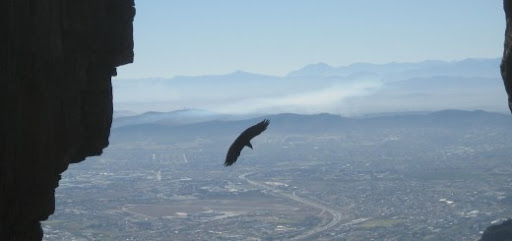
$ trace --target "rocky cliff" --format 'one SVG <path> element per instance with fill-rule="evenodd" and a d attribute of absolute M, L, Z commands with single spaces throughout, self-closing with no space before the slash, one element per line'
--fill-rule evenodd
<path fill-rule="evenodd" d="M 512 219 L 508 219 L 500 224 L 492 225 L 487 228 L 484 232 L 480 241 L 512 241 Z"/>
<path fill-rule="evenodd" d="M 511 112 L 512 112 L 512 0 L 504 0 L 504 8 L 506 19 L 506 26 L 505 35 L 504 48 L 501 66 L 501 73 L 504 83 L 506 91 L 508 95 L 508 105 Z"/>
<path fill-rule="evenodd" d="M 133 61 L 133 33 L 132 24 L 135 13 L 134 0 L 96 0 L 78 1 L 56 0 L 41 1 L 31 0 L 0 0 L 0 28 L 3 32 L 0 36 L 0 104 L 2 108 L 0 123 L 0 240 L 39 240 L 43 237 L 39 221 L 46 219 L 54 210 L 54 192 L 62 173 L 70 163 L 82 161 L 86 156 L 99 155 L 108 144 L 112 114 L 111 76 L 116 74 L 116 67 Z"/>

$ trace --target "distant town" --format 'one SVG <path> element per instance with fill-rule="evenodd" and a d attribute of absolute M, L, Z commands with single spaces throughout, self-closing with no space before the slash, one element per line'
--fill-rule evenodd
<path fill-rule="evenodd" d="M 44 240 L 433 240 L 477 240 L 488 226 L 512 217 L 512 120 L 507 115 L 478 111 L 440 111 L 442 112 L 405 114 L 362 118 L 344 118 L 328 114 L 314 115 L 276 115 L 263 117 L 272 120 L 268 130 L 252 141 L 254 149 L 244 149 L 238 161 L 231 167 L 222 166 L 228 146 L 244 128 L 263 119 L 208 121 L 197 123 L 172 123 L 172 118 L 165 121 L 120 126 L 112 130 L 110 145 L 102 155 L 71 166 L 63 175 L 56 192 L 56 212 L 43 224 Z"/>

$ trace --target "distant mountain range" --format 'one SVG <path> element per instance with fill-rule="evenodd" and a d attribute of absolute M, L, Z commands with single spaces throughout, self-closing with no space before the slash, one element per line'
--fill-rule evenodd
<path fill-rule="evenodd" d="M 497 77 L 500 73 L 498 68 L 501 60 L 500 58 L 488 59 L 466 59 L 459 61 L 444 61 L 430 60 L 414 63 L 390 63 L 384 64 L 356 63 L 346 66 L 334 67 L 324 63 L 320 63 L 308 65 L 298 70 L 290 72 L 287 76 L 346 76 L 368 74 L 382 75 L 387 77 L 390 81 L 413 77 L 441 75 L 444 76 L 456 76 L 475 77 L 479 76 L 492 77 Z"/>
<path fill-rule="evenodd" d="M 326 112 L 347 115 L 357 115 L 380 112 L 413 111 L 432 111 L 446 109 L 479 109 L 502 112 L 507 112 L 506 96 L 499 70 L 500 58 L 492 59 L 467 59 L 459 61 L 426 61 L 415 63 L 399 63 L 377 64 L 359 63 L 346 66 L 334 67 L 323 63 L 313 64 L 292 72 L 285 76 L 273 76 L 256 74 L 239 71 L 224 75 L 196 76 L 178 76 L 168 79 L 161 78 L 139 79 L 118 79 L 113 81 L 115 110 L 128 110 L 142 113 L 150 110 L 159 111 L 167 111 L 187 108 L 196 109 L 206 109 L 221 113 L 236 114 L 267 114 L 287 112 L 310 114 Z"/>
<path fill-rule="evenodd" d="M 121 116 L 115 119 L 113 123 L 113 128 L 124 126 L 143 124 L 161 124 L 173 126 L 176 125 L 188 124 L 211 121 L 216 120 L 235 120 L 247 118 L 249 116 L 243 115 L 238 116 L 220 113 L 215 112 L 206 110 L 196 109 L 183 109 L 181 110 L 172 111 L 168 112 L 160 112 L 152 111 L 137 115 Z"/>

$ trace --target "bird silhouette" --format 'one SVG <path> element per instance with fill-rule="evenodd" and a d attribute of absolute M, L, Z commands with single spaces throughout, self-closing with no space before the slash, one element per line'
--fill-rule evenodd
<path fill-rule="evenodd" d="M 255 125 L 251 126 L 240 134 L 233 143 L 228 150 L 224 166 L 230 166 L 235 163 L 243 148 L 247 146 L 253 150 L 252 144 L 250 142 L 251 139 L 265 131 L 270 122 L 269 120 L 265 119 L 264 120 Z"/>

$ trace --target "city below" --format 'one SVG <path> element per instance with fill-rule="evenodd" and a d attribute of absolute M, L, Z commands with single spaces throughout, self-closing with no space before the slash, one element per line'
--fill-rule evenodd
<path fill-rule="evenodd" d="M 63 175 L 56 193 L 56 211 L 43 225 L 45 240 L 292 240 L 478 240 L 487 227 L 512 217 L 512 128 L 512 120 L 508 115 L 478 111 L 442 111 L 429 113 L 408 113 L 360 118 L 346 118 L 328 114 L 312 115 L 281 114 L 252 119 L 176 124 L 171 121 L 120 126 L 112 130 L 111 143 L 102 155 L 71 166 Z M 246 147 L 233 167 L 222 166 L 228 146 L 240 132 L 264 118 L 272 120 L 268 130 L 252 140 L 254 151 Z"/>

